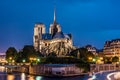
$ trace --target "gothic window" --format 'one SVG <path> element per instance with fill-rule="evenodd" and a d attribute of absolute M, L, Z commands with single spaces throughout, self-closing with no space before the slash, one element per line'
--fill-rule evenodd
<path fill-rule="evenodd" d="M 45 43 L 45 46 L 47 46 L 47 43 Z"/>

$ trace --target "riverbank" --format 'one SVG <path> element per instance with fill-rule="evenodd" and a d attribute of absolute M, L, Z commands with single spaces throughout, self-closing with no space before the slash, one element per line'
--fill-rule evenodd
<path fill-rule="evenodd" d="M 75 74 L 63 75 L 47 75 L 43 74 L 37 75 L 39 74 L 35 75 L 37 74 L 30 74 L 28 75 L 38 76 L 49 77 L 53 78 L 51 77 L 59 77 L 57 78 L 61 77 L 60 78 L 68 77 L 72 77 L 81 76 L 85 76 L 85 74 L 83 75 L 79 74 Z"/>
<path fill-rule="evenodd" d="M 29 66 L 29 74 L 38 75 L 46 76 L 53 77 L 51 76 L 64 77 L 71 76 L 75 76 L 84 75 L 82 74 L 83 70 L 75 66 L 75 64 L 41 64 L 39 65 L 35 65 Z"/>

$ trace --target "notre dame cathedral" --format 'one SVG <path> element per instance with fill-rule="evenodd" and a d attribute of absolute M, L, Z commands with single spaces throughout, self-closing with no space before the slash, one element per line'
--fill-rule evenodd
<path fill-rule="evenodd" d="M 50 24 L 49 32 L 47 34 L 45 26 L 43 23 L 39 23 L 35 24 L 34 31 L 33 42 L 34 40 L 34 47 L 37 51 L 41 52 L 44 56 L 46 56 L 53 52 L 59 57 L 61 57 L 65 56 L 71 52 L 71 50 L 75 49 L 74 48 L 73 46 L 72 35 L 70 34 L 64 34 L 62 31 L 60 24 L 59 25 L 56 21 L 56 10 L 54 10 L 54 20 L 52 24 Z"/>

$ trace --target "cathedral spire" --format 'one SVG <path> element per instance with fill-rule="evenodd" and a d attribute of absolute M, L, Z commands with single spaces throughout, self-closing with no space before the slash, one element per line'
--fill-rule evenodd
<path fill-rule="evenodd" d="M 54 8 L 54 24 L 56 24 L 56 8 Z"/>

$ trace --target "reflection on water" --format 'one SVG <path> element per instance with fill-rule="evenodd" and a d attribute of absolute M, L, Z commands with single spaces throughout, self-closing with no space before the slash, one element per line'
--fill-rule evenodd
<path fill-rule="evenodd" d="M 14 73 L 10 74 L 4 73 L 2 74 L 1 72 L 0 76 L 0 80 L 41 80 L 43 78 L 39 76 L 38 77 L 36 76 L 37 77 L 30 75 L 28 75 L 24 73 Z"/>
<path fill-rule="evenodd" d="M 43 78 L 40 76 L 36 76 L 36 80 L 41 80 Z"/>
<path fill-rule="evenodd" d="M 34 77 L 35 76 L 29 76 L 28 80 L 35 80 Z"/>
<path fill-rule="evenodd" d="M 37 76 L 30 75 L 23 73 L 14 73 L 8 74 L 5 72 L 5 68 L 0 66 L 0 80 L 106 80 L 107 73 L 108 74 L 113 72 L 101 72 L 98 74 L 96 74 L 91 76 L 85 75 L 87 76 L 83 76 L 69 77 L 63 77 L 65 78 L 59 77 L 61 78 L 55 77 L 51 77 L 53 78 L 49 77 Z"/>
<path fill-rule="evenodd" d="M 25 80 L 25 73 L 22 73 L 21 76 L 21 80 Z"/>
<path fill-rule="evenodd" d="M 10 74 L 8 75 L 7 76 L 7 80 L 14 80 L 15 78 L 15 76 Z"/>
<path fill-rule="evenodd" d="M 83 78 L 85 77 L 79 77 L 81 76 L 75 77 L 71 77 L 63 78 L 51 77 L 53 78 L 48 77 L 38 76 L 29 75 L 24 73 L 9 73 L 11 74 L 6 73 L 5 69 L 6 71 L 6 68 L 2 66 L 0 66 L 0 80 L 87 80 Z"/>
<path fill-rule="evenodd" d="M 5 71 L 5 67 L 1 66 L 0 67 L 0 72 L 4 72 Z"/>

